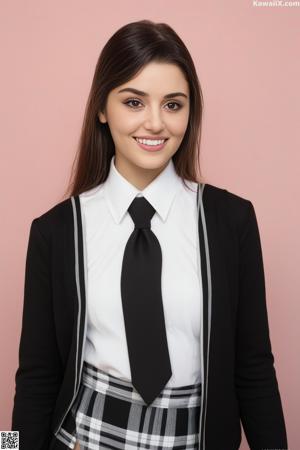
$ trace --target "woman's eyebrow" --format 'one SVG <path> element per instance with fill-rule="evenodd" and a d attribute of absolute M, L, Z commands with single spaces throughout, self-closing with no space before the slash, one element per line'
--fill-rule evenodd
<path fill-rule="evenodd" d="M 130 92 L 141 96 L 148 96 L 150 95 L 146 93 L 137 89 L 128 87 L 129 88 L 125 88 L 118 91 L 118 93 L 126 92 Z M 181 92 L 173 92 L 175 93 L 170 93 L 165 95 L 164 98 L 167 99 L 180 96 L 187 98 L 187 95 Z"/>

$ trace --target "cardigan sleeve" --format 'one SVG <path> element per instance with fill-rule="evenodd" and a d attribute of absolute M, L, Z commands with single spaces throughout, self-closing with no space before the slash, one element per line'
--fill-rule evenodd
<path fill-rule="evenodd" d="M 38 218 L 32 221 L 29 237 L 26 260 L 22 325 L 19 349 L 19 365 L 15 375 L 15 391 L 12 418 L 12 430 L 19 431 L 20 449 L 25 450 L 48 450 L 51 437 L 50 427 L 52 415 L 62 379 L 62 373 L 55 333 L 52 307 L 51 274 L 50 264 L 51 250 L 48 242 L 41 233 Z"/>
<path fill-rule="evenodd" d="M 248 206 L 246 218 L 240 231 L 239 244 L 239 299 L 236 336 L 236 366 L 235 381 L 240 410 L 240 416 L 246 438 L 251 450 L 274 449 L 288 449 L 285 424 L 280 395 L 279 391 L 270 339 L 266 300 L 263 258 L 259 231 L 255 211 L 252 203 L 247 199 Z"/>

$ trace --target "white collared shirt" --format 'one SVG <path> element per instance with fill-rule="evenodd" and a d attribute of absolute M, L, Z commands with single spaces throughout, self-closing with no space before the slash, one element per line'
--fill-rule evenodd
<path fill-rule="evenodd" d="M 200 363 L 200 341 L 202 289 L 200 269 L 198 265 L 199 249 L 197 224 L 198 224 L 196 199 L 197 183 L 186 181 L 193 191 L 186 188 L 176 172 L 172 158 L 165 169 L 141 192 L 123 177 L 116 169 L 113 156 L 111 162 L 109 175 L 105 182 L 94 188 L 80 194 L 83 216 L 83 224 L 87 261 L 87 332 L 83 358 L 91 364 L 119 378 L 131 381 L 131 376 L 122 306 L 120 283 L 123 255 L 127 241 L 134 228 L 134 223 L 127 210 L 133 200 L 137 196 L 143 195 L 156 210 L 151 220 L 151 229 L 158 239 L 162 250 L 162 269 L 161 286 L 168 344 L 172 371 L 172 375 L 166 386 L 175 387 L 201 382 Z"/>

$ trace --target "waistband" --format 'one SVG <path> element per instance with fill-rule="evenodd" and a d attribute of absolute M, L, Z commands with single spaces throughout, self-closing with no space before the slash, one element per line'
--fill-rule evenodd
<path fill-rule="evenodd" d="M 130 381 L 121 379 L 110 374 L 92 365 L 86 361 L 84 361 L 82 375 L 81 384 L 98 392 L 133 403 L 139 404 L 144 406 L 145 404 L 144 400 L 136 390 Z M 202 386 L 202 382 L 194 384 L 177 387 L 165 387 L 157 397 L 151 404 L 151 407 L 170 408 L 187 408 L 199 406 L 201 402 Z"/>

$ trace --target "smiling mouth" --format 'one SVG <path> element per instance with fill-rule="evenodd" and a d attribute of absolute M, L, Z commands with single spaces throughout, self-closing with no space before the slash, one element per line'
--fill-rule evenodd
<path fill-rule="evenodd" d="M 169 139 L 169 138 L 160 139 L 156 138 L 158 139 L 153 138 L 153 139 L 140 138 L 134 136 L 133 138 L 138 142 L 140 141 L 163 141 L 163 143 Z M 138 140 L 139 138 L 139 141 Z"/>
<path fill-rule="evenodd" d="M 145 142 L 139 142 L 136 137 L 133 137 L 133 138 L 136 142 L 140 148 L 149 152 L 157 151 L 161 150 L 165 145 L 169 138 L 164 139 L 140 139 Z M 160 142 L 157 144 L 149 144 L 149 142 L 153 141 Z M 148 145 L 147 143 L 148 141 Z"/>

